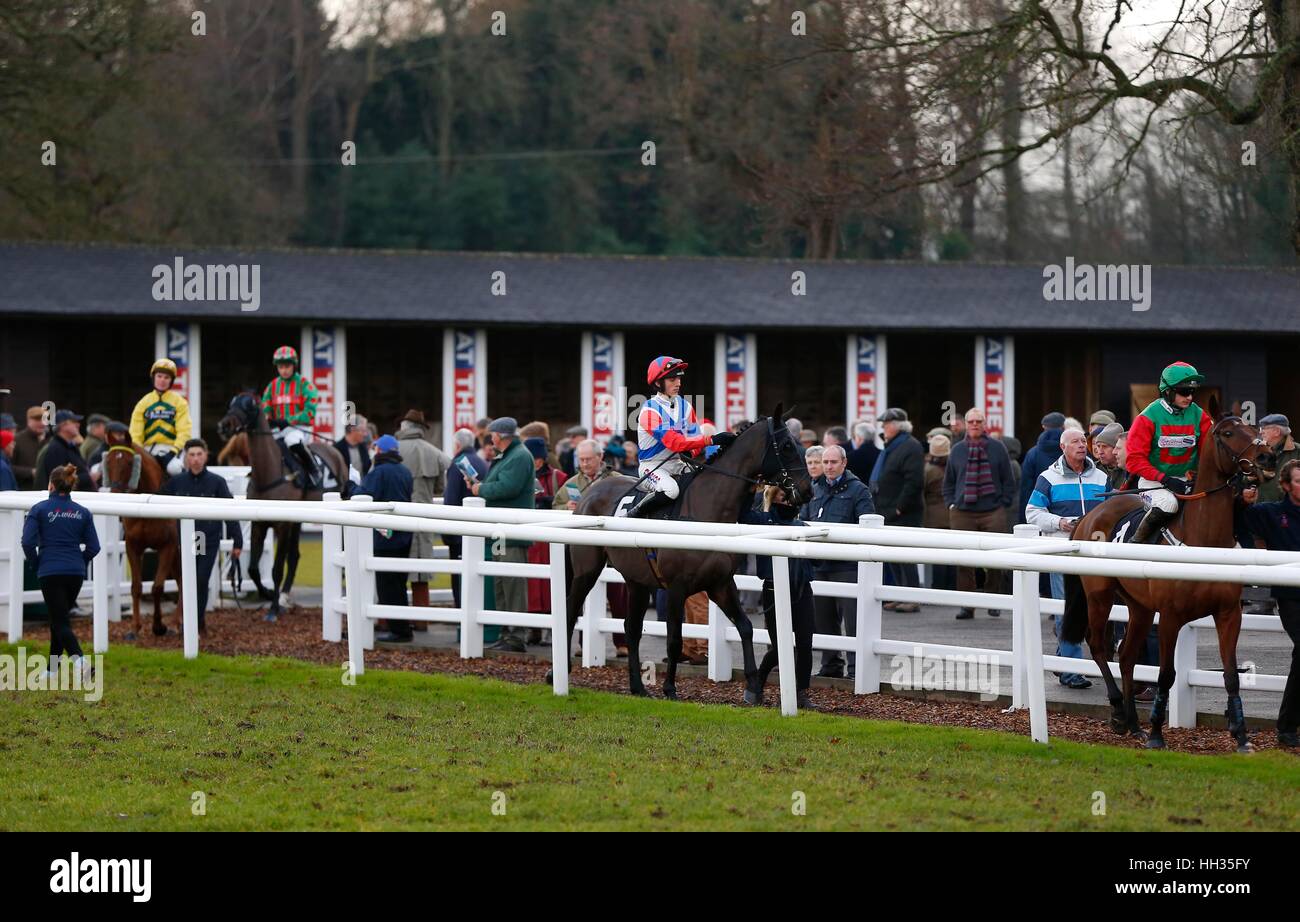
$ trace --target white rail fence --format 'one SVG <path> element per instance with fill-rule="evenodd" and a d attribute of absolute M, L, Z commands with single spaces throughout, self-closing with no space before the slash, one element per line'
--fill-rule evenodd
<path fill-rule="evenodd" d="M 571 516 L 569 512 L 487 509 L 474 498 L 465 507 L 373 502 L 367 497 L 312 503 L 220 500 L 102 494 L 73 494 L 101 520 L 122 515 L 180 519 L 185 594 L 183 640 L 186 657 L 197 656 L 199 643 L 193 591 L 195 518 L 315 522 L 323 526 L 323 636 L 341 641 L 343 618 L 348 623 L 348 662 L 354 675 L 364 673 L 364 651 L 373 646 L 373 622 L 382 618 L 458 624 L 461 657 L 481 657 L 484 625 L 551 629 L 556 695 L 569 691 L 564 546 L 574 544 L 713 551 L 766 556 L 773 560 L 777 637 L 756 628 L 754 642 L 777 645 L 782 713 L 796 713 L 788 562 L 791 557 L 845 561 L 857 564 L 857 583 L 813 581 L 815 594 L 857 600 L 857 636 L 814 635 L 814 649 L 853 652 L 857 657 L 855 692 L 866 695 L 881 690 L 880 656 L 983 658 L 999 664 L 1010 654 L 1013 705 L 1030 709 L 1032 738 L 1047 741 L 1044 671 L 1101 675 L 1094 661 L 1042 654 L 1041 615 L 1061 611 L 1063 602 L 1038 597 L 1038 574 L 1047 572 L 1300 586 L 1300 554 L 1256 550 L 1118 545 L 1038 537 L 1033 526 L 1018 526 L 1014 536 L 885 526 L 879 516 L 865 516 L 858 526 L 762 527 Z M 888 639 L 882 636 L 881 605 L 889 600 L 1010 609 L 1012 650 Z M 884 585 L 884 563 L 919 563 L 1013 570 L 1012 593 L 1000 595 Z M 460 608 L 379 605 L 374 598 L 376 572 L 456 573 L 463 583 Z M 1176 654 L 1177 679 L 1170 695 L 1170 726 L 1194 726 L 1196 688 L 1223 688 L 1222 673 L 1196 668 L 1195 629 L 1212 623 L 1207 618 L 1183 629 Z M 21 551 L 17 543 L 23 511 L 44 497 L 40 494 L 0 493 L 0 517 L 11 521 L 0 547 L 10 639 L 21 637 L 21 603 L 13 604 L 15 582 L 21 595 Z M 372 529 L 462 535 L 462 559 L 381 558 L 373 554 Z M 549 579 L 552 610 L 544 615 L 483 608 L 484 576 Z M 605 655 L 605 634 L 623 630 L 622 620 L 605 617 L 604 585 L 622 578 L 608 569 L 586 601 L 580 623 L 584 668 L 601 664 Z M 683 625 L 683 635 L 709 641 L 711 679 L 731 679 L 729 643 L 740 641 L 735 628 L 711 605 L 708 625 Z M 485 542 L 508 539 L 551 544 L 550 564 L 504 563 L 485 559 Z M 93 582 L 95 652 L 107 650 L 110 581 L 107 567 Z M 1246 675 L 1242 686 L 1261 691 L 1282 692 L 1286 676 Z M 1277 616 L 1245 615 L 1242 629 L 1281 632 Z M 760 587 L 755 577 L 738 576 L 737 587 L 751 592 Z M 1157 668 L 1138 665 L 1135 677 L 1155 682 Z M 644 634 L 665 635 L 664 622 L 647 621 Z M 1116 606 L 1111 620 L 1126 621 L 1127 611 Z"/>

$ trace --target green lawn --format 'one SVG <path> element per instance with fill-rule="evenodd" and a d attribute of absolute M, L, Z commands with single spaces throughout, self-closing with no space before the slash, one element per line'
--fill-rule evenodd
<path fill-rule="evenodd" d="M 295 586 L 300 586 L 320 588 L 323 584 L 322 579 L 322 543 L 319 535 L 304 535 L 300 544 L 300 559 L 295 581 Z M 437 589 L 451 589 L 450 574 L 434 574 L 430 581 L 431 587 Z"/>
<path fill-rule="evenodd" d="M 107 659 L 103 700 L 87 704 L 78 693 L 0 692 L 0 829 L 526 829 L 559 828 L 836 829 L 1300 829 L 1295 792 L 1300 788 L 1300 759 L 1272 751 L 1248 757 L 1210 757 L 1058 742 L 1046 747 L 1003 733 L 812 715 L 784 720 L 776 712 L 638 699 L 583 690 L 558 699 L 547 688 L 441 675 L 372 671 L 347 687 L 340 670 L 285 660 L 204 656 L 187 662 L 174 652 L 117 647 Z M 206 798 L 206 815 L 196 817 L 190 808 L 196 791 Z M 1094 815 L 1095 791 L 1105 795 L 1105 815 Z M 792 812 L 802 793 L 807 815 Z"/>

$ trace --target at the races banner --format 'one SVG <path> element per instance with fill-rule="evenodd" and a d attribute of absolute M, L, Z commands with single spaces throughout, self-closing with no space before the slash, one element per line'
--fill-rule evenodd
<path fill-rule="evenodd" d="M 717 334 L 715 346 L 715 407 L 711 413 L 696 406 L 697 416 L 712 418 L 720 430 L 729 429 L 739 421 L 755 419 L 757 400 L 757 354 L 755 334 L 725 332 Z"/>
<path fill-rule="evenodd" d="M 473 429 L 477 421 L 487 415 L 486 396 L 487 374 L 487 333 L 481 329 L 448 328 L 444 332 L 443 371 L 442 444 L 452 450 L 452 436 L 459 427 Z"/>
<path fill-rule="evenodd" d="M 201 345 L 199 324 L 186 322 L 159 322 L 156 326 L 156 340 L 155 357 L 168 357 L 176 364 L 178 373 L 172 389 L 188 400 L 193 433 L 197 435 L 200 430 L 200 400 L 194 396 L 200 393 L 201 379 Z"/>
<path fill-rule="evenodd" d="M 975 402 L 985 410 L 987 433 L 994 436 L 1014 436 L 1014 345 L 1012 336 L 977 336 L 975 347 Z"/>
<path fill-rule="evenodd" d="M 859 420 L 874 422 L 887 405 L 887 364 L 886 337 L 882 335 L 858 334 L 848 334 L 846 350 L 847 382 L 846 389 L 847 400 L 845 417 L 849 425 Z"/>
<path fill-rule="evenodd" d="M 582 334 L 581 354 L 582 366 L 582 404 L 580 420 L 592 439 L 596 439 L 603 444 L 615 435 L 616 430 L 622 435 L 622 423 L 616 397 L 624 379 L 624 342 L 622 332 L 590 331 Z"/>
<path fill-rule="evenodd" d="M 346 403 L 347 382 L 346 369 L 346 332 L 343 326 L 304 326 L 300 354 L 303 365 L 302 373 L 315 387 L 319 398 L 312 432 L 320 437 L 335 440 L 342 437 L 352 409 Z"/>

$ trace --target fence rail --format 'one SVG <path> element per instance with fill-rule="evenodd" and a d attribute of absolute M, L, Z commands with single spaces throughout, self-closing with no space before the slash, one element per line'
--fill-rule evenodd
<path fill-rule="evenodd" d="M 814 594 L 857 600 L 857 636 L 814 635 L 814 649 L 854 652 L 857 657 L 856 694 L 880 692 L 880 656 L 1010 657 L 1013 706 L 1029 708 L 1033 739 L 1047 741 L 1044 671 L 1066 671 L 1100 677 L 1096 663 L 1042 653 L 1041 614 L 1059 612 L 1063 603 L 1038 596 L 1038 573 L 1048 572 L 1300 586 L 1300 554 L 1245 549 L 1137 547 L 1039 537 L 1034 526 L 1018 526 L 1012 536 L 885 526 L 880 516 L 865 516 L 858 525 L 775 527 L 577 517 L 566 511 L 486 509 L 481 499 L 467 499 L 465 507 L 375 502 L 361 495 L 345 502 L 332 493 L 322 502 L 199 499 L 168 496 L 78 493 L 73 496 L 101 520 L 123 516 L 180 519 L 184 594 L 183 641 L 186 658 L 199 654 L 194 588 L 194 520 L 291 521 L 320 524 L 323 535 L 322 634 L 326 640 L 341 642 L 343 619 L 348 624 L 348 663 L 355 676 L 364 673 L 364 650 L 373 648 L 373 621 L 383 618 L 458 624 L 461 657 L 483 656 L 482 627 L 492 625 L 551 629 L 555 694 L 568 693 L 565 545 L 597 545 L 755 554 L 773 558 L 776 636 L 756 628 L 754 641 L 777 646 L 782 713 L 796 713 L 788 563 L 791 558 L 839 560 L 857 565 L 856 583 L 813 581 Z M 1004 608 L 1012 612 L 1012 650 L 888 639 L 881 635 L 883 602 L 908 601 Z M 884 563 L 930 563 L 1012 570 L 1012 592 L 1000 595 L 884 585 Z M 378 604 L 375 597 L 376 572 L 454 573 L 462 579 L 460 607 L 409 607 Z M 0 564 L 11 639 L 21 636 L 21 515 L 45 493 L 0 493 L 0 521 L 10 523 L 0 538 Z M 1212 623 L 1208 617 L 1182 629 L 1176 653 L 1177 678 L 1170 696 L 1170 726 L 1194 726 L 1197 687 L 1224 687 L 1222 674 L 1196 668 L 1195 629 Z M 371 535 L 374 528 L 462 536 L 461 559 L 376 558 Z M 492 576 L 548 579 L 552 609 L 544 614 L 484 609 L 484 579 Z M 622 577 L 608 569 L 585 601 L 580 624 L 584 668 L 599 665 L 605 660 L 605 634 L 622 630 L 622 621 L 605 616 L 605 587 Z M 709 641 L 711 679 L 731 678 L 731 643 L 740 642 L 737 631 L 711 603 L 708 625 L 683 625 L 683 636 Z M 550 564 L 503 563 L 486 559 L 485 544 L 509 538 L 550 544 Z M 96 652 L 107 650 L 111 567 L 96 568 L 93 583 Z M 1246 615 L 1243 629 L 1281 632 L 1277 616 Z M 1286 676 L 1248 676 L 1254 690 L 1282 691 Z M 762 587 L 755 576 L 736 576 L 737 588 L 751 593 Z M 1154 682 L 1158 669 L 1139 665 L 1135 678 Z M 649 636 L 666 634 L 666 624 L 652 621 L 643 626 Z M 1127 611 L 1117 605 L 1111 620 L 1127 621 Z"/>

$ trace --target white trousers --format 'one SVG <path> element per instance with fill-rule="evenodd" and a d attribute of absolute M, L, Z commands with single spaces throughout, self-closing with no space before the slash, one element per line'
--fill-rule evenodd
<path fill-rule="evenodd" d="M 661 492 L 671 499 L 677 498 L 679 494 L 679 485 L 668 469 L 673 466 L 676 458 L 655 470 L 653 464 L 644 464 L 641 468 L 641 474 L 645 478 L 642 487 L 646 492 Z M 684 465 L 680 462 L 676 462 L 679 469 Z"/>
<path fill-rule="evenodd" d="M 1162 488 L 1159 482 L 1149 480 L 1145 478 L 1139 478 L 1139 488 L 1149 490 L 1141 494 L 1144 502 L 1148 507 L 1155 506 L 1168 513 L 1177 513 L 1179 506 L 1179 502 L 1175 494 L 1169 490 Z"/>

